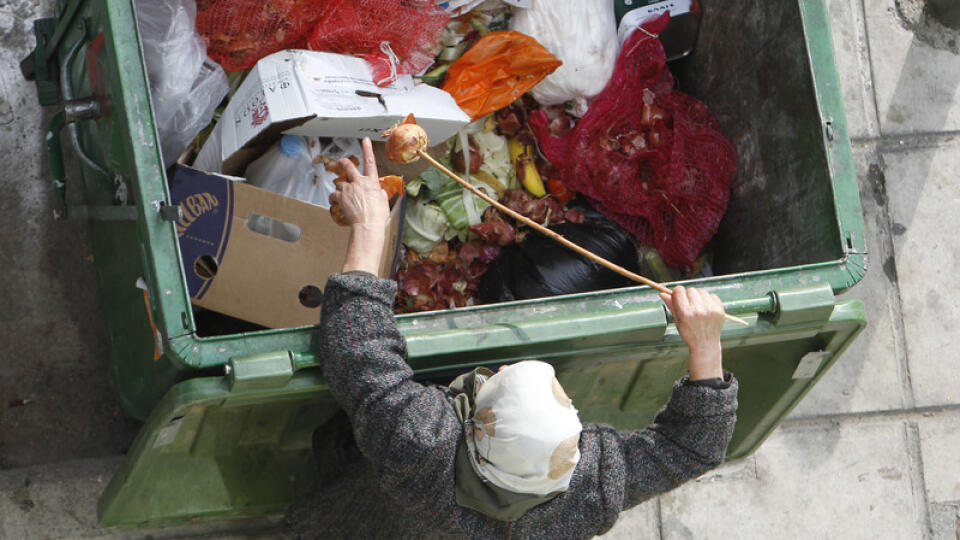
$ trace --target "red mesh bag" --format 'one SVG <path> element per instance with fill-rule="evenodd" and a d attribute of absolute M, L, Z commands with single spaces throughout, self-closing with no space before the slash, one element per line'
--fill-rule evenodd
<path fill-rule="evenodd" d="M 308 41 L 309 48 L 315 50 L 357 55 L 367 60 L 373 67 L 374 81 L 381 86 L 389 84 L 397 73 L 413 74 L 418 73 L 432 64 L 437 53 L 443 30 L 450 18 L 446 11 L 436 5 L 434 0 L 329 0 L 324 3 L 324 11 Z"/>
<path fill-rule="evenodd" d="M 220 64 L 227 71 L 236 71 L 254 66 L 260 58 L 284 49 L 305 47 L 305 40 L 322 14 L 322 3 L 315 0 L 198 0 L 196 27 L 206 43 L 208 55 Z"/>
<path fill-rule="evenodd" d="M 545 155 L 561 172 L 564 186 L 585 195 L 599 211 L 631 232 L 641 241 L 657 248 L 666 263 L 687 271 L 716 231 L 728 204 L 730 179 L 736 170 L 736 151 L 731 142 L 721 133 L 714 117 L 705 104 L 674 89 L 673 77 L 667 68 L 662 44 L 657 38 L 638 30 L 629 37 L 619 55 L 612 78 L 571 132 L 564 136 L 552 135 L 547 114 L 541 110 L 530 114 L 529 123 Z M 651 34 L 662 32 L 670 18 L 666 14 L 643 26 Z"/>

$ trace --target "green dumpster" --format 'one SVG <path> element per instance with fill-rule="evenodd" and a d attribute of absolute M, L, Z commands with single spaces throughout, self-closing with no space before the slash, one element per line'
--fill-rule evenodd
<path fill-rule="evenodd" d="M 90 230 L 109 335 L 114 384 L 128 413 L 147 421 L 127 459 L 99 501 L 102 525 L 139 526 L 276 513 L 312 486 L 311 431 L 337 410 L 316 367 L 314 326 L 204 337 L 190 306 L 175 230 L 176 208 L 170 205 L 131 0 L 59 0 L 54 18 L 36 20 L 37 49 L 22 65 L 25 75 L 35 78 L 42 105 L 60 105 L 47 138 L 59 217 L 85 219 Z M 696 51 L 673 67 L 684 90 L 706 101 L 739 151 L 739 168 L 726 217 L 716 238 L 714 276 L 687 283 L 717 293 L 749 326 L 727 325 L 723 338 L 726 364 L 741 381 L 740 414 L 729 457 L 735 459 L 751 453 L 842 353 L 866 322 L 860 301 L 837 302 L 834 295 L 858 283 L 867 268 L 862 216 L 824 0 L 775 0 L 712 4 L 706 2 Z M 409 360 L 418 377 L 442 382 L 475 366 L 536 357 L 552 363 L 586 421 L 609 422 L 622 429 L 643 427 L 666 400 L 672 383 L 684 370 L 685 348 L 654 290 L 639 287 L 396 317 L 408 342 Z M 82 169 L 65 174 L 61 154 L 61 129 Z"/>

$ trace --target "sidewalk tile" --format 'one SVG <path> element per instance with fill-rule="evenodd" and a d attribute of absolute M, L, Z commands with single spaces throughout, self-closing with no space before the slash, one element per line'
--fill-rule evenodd
<path fill-rule="evenodd" d="M 613 528 L 607 533 L 598 537 L 607 540 L 660 540 L 659 525 L 659 517 L 656 500 L 650 500 L 634 508 L 621 514 Z"/>
<path fill-rule="evenodd" d="M 97 500 L 122 460 L 122 456 L 103 459 L 78 460 L 0 472 L 0 539 L 62 538 L 96 538 L 104 540 L 139 539 L 148 538 L 155 539 L 205 538 L 223 540 L 265 538 L 284 538 L 283 532 L 277 530 L 278 518 L 194 524 L 160 529 L 144 529 L 133 531 L 101 529 L 97 524 Z"/>
<path fill-rule="evenodd" d="M 835 59 L 844 101 L 849 134 L 850 138 L 860 138 L 875 137 L 879 135 L 876 108 L 866 40 L 865 24 L 860 0 L 829 0 L 828 6 Z"/>
<path fill-rule="evenodd" d="M 930 504 L 931 520 L 933 532 L 932 540 L 957 540 L 960 536 L 960 504 L 935 504 Z"/>
<path fill-rule="evenodd" d="M 960 246 L 956 232 L 960 227 L 960 183 L 955 176 L 960 168 L 960 144 L 954 142 L 937 147 L 884 153 L 886 183 L 890 199 L 890 210 L 893 226 L 897 276 L 899 282 L 909 368 L 917 406 L 957 403 L 960 399 L 960 372 L 955 367 L 958 357 L 957 330 L 960 326 L 960 302 L 956 301 L 956 270 L 960 261 Z"/>
<path fill-rule="evenodd" d="M 894 0 L 864 0 L 870 55 L 882 135 L 960 130 L 960 55 L 950 50 L 935 48 L 922 38 L 924 31 L 911 27 L 912 21 L 901 15 Z M 901 0 L 901 5 L 919 4 L 919 0 Z"/>
<path fill-rule="evenodd" d="M 0 538 L 76 538 L 96 529 L 96 501 L 121 461 L 121 457 L 98 460 L 80 460 L 1 472 L 0 475 L 0 530 Z"/>
<path fill-rule="evenodd" d="M 951 502 L 960 504 L 960 453 L 960 415 L 943 413 L 924 418 L 919 424 L 919 430 L 924 476 L 928 498 L 931 502 L 942 503 Z"/>
<path fill-rule="evenodd" d="M 701 480 L 682 487 L 660 498 L 664 539 L 783 538 L 842 538 L 847 539 L 920 538 L 924 529 L 922 523 L 923 509 L 918 506 L 911 480 L 905 427 L 899 422 L 861 426 L 838 424 L 821 427 L 797 427 L 779 430 L 754 454 L 755 470 L 748 463 L 739 470 L 732 464 Z"/>

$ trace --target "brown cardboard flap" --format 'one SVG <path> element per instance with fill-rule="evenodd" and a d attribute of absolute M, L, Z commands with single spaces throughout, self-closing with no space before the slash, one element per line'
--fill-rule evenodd
<path fill-rule="evenodd" d="M 318 324 L 321 307 L 306 307 L 300 303 L 300 291 L 309 285 L 323 290 L 328 276 L 341 270 L 349 237 L 349 228 L 335 225 L 327 209 L 270 192 L 238 181 L 235 186 L 235 195 L 230 238 L 216 274 L 202 299 L 194 301 L 198 305 L 271 328 L 280 328 Z M 389 278 L 397 258 L 404 206 L 402 198 L 394 206 L 388 223 L 380 276 Z M 255 214 L 296 225 L 301 233 L 298 241 L 290 242 L 258 233 L 248 227 L 249 217 Z"/>
<path fill-rule="evenodd" d="M 222 164 L 221 173 L 241 177 L 247 165 L 261 156 L 274 143 L 280 139 L 284 131 L 302 124 L 315 117 L 315 115 L 308 115 L 275 123 L 266 128 L 225 159 Z"/>

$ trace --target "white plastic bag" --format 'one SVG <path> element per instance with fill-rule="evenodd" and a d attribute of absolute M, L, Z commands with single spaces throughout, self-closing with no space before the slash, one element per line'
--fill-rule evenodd
<path fill-rule="evenodd" d="M 324 156 L 335 160 L 355 155 L 359 160 L 362 150 L 359 140 L 342 138 L 328 139 L 307 138 L 293 135 L 283 135 L 281 139 L 261 156 L 247 167 L 245 176 L 249 184 L 292 198 L 329 208 L 329 196 L 336 188 L 333 182 L 337 175 L 327 170 L 319 156 Z M 292 242 L 299 240 L 299 230 L 293 225 L 280 222 L 264 215 L 251 220 L 249 225 L 251 229 L 262 234 Z"/>
<path fill-rule="evenodd" d="M 226 95 L 229 85 L 225 72 L 217 63 L 207 57 L 205 45 L 195 29 L 196 7 L 194 0 L 136 0 L 138 26 L 150 84 L 152 103 L 165 166 L 170 166 L 196 136 L 211 120 L 215 109 Z"/>
<path fill-rule="evenodd" d="M 586 112 L 590 99 L 600 93 L 612 75 L 619 49 L 614 12 L 614 3 L 609 0 L 533 0 L 530 9 L 514 8 L 510 23 L 511 29 L 531 36 L 564 63 L 532 89 L 531 94 L 542 105 L 555 105 L 570 100 L 574 100 L 574 115 L 581 116 Z"/>
<path fill-rule="evenodd" d="M 532 0 L 451 0 L 438 4 L 454 16 L 462 15 L 474 9 L 495 9 L 500 7 L 504 4 L 508 4 L 515 7 L 529 7 Z"/>

